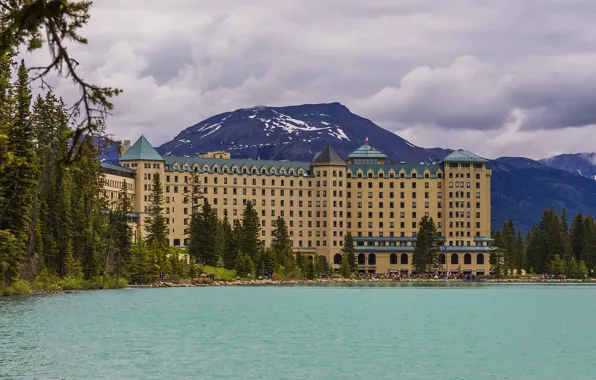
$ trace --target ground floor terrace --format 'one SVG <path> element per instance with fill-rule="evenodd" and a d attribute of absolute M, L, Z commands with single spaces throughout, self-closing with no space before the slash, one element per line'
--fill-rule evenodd
<path fill-rule="evenodd" d="M 445 252 L 439 253 L 439 262 L 438 271 L 443 274 L 450 273 L 460 273 L 480 276 L 489 274 L 490 270 L 490 253 L 487 246 L 482 252 L 477 249 L 480 247 L 445 247 Z M 392 273 L 411 274 L 415 273 L 412 267 L 412 260 L 413 252 L 395 251 L 388 251 L 384 252 L 379 250 L 372 251 L 369 247 L 361 247 L 370 249 L 365 251 L 357 247 L 356 258 L 358 266 L 358 273 Z M 337 269 L 341 263 L 342 254 L 335 254 L 333 258 L 334 267 Z M 468 248 L 468 251 L 450 252 L 447 248 Z"/>

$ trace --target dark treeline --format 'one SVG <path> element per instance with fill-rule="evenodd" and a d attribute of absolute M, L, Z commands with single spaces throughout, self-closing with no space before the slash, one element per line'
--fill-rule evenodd
<path fill-rule="evenodd" d="M 539 223 L 533 226 L 526 236 L 516 229 L 512 221 L 505 222 L 501 229 L 496 230 L 493 234 L 493 245 L 496 249 L 493 253 L 491 262 L 492 268 L 496 275 L 519 274 L 523 271 L 528 273 L 560 275 L 570 278 L 581 278 L 587 275 L 592 275 L 596 265 L 596 222 L 592 215 L 585 217 L 580 213 L 575 216 L 569 225 L 566 209 L 564 207 L 560 215 L 553 209 L 545 210 Z"/>
<path fill-rule="evenodd" d="M 73 129 L 69 119 L 69 110 L 62 100 L 49 93 L 33 99 L 29 84 L 28 72 L 23 62 L 17 66 L 9 56 L 0 61 L 0 145 L 2 149 L 0 164 L 0 295 L 28 293 L 30 284 L 44 289 L 122 286 L 128 280 L 150 280 L 166 270 L 178 275 L 184 275 L 189 266 L 167 247 L 151 250 L 147 244 L 141 244 L 133 248 L 131 241 L 132 230 L 128 222 L 128 214 L 133 210 L 130 200 L 126 195 L 125 183 L 118 199 L 113 205 L 109 203 L 103 193 L 103 173 L 98 159 L 100 147 L 95 146 L 91 138 L 83 140 L 79 155 L 73 163 L 66 160 L 71 143 Z"/>

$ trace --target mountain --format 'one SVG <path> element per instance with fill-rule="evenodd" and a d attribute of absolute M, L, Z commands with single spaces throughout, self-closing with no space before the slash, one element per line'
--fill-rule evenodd
<path fill-rule="evenodd" d="M 567 207 L 569 222 L 579 211 L 585 215 L 590 214 L 596 215 L 596 181 L 585 178 L 569 172 L 553 168 L 531 159 L 516 157 L 503 157 L 489 162 L 489 167 L 493 170 L 491 185 L 491 221 L 493 228 L 500 227 L 507 219 L 512 219 L 517 227 L 526 232 L 531 228 L 532 224 L 538 224 L 544 210 L 553 206 L 559 213 L 563 207 Z"/>
<path fill-rule="evenodd" d="M 417 147 L 404 139 L 355 114 L 339 103 L 311 104 L 283 107 L 268 107 L 262 106 L 219 114 L 183 130 L 172 140 L 157 149 L 163 155 L 195 156 L 198 152 L 220 150 L 229 151 L 233 157 L 242 158 L 311 161 L 314 154 L 330 144 L 343 158 L 363 144 L 366 135 L 372 145 L 386 154 L 391 161 L 426 162 L 439 161 L 454 150 L 449 149 Z M 537 161 L 522 157 L 501 157 L 488 163 L 493 172 L 491 201 L 493 229 L 501 227 L 505 221 L 510 219 L 526 233 L 534 223 L 538 223 L 545 208 L 554 207 L 560 212 L 562 207 L 567 207 L 570 217 L 578 212 L 596 214 L 596 182 L 553 165 L 554 160 L 549 162 Z M 582 174 L 588 173 L 583 166 Z"/>
<path fill-rule="evenodd" d="M 554 168 L 566 171 L 591 179 L 596 180 L 596 153 L 579 153 L 575 154 L 564 154 L 551 157 L 540 160 L 541 163 Z"/>
<path fill-rule="evenodd" d="M 371 121 L 354 114 L 346 107 L 338 102 L 328 104 L 311 104 L 283 107 L 268 107 L 262 106 L 223 113 L 209 118 L 182 131 L 173 140 L 162 145 L 157 150 L 163 155 L 193 156 L 202 151 L 224 150 L 230 152 L 235 158 L 255 158 L 281 160 L 286 159 L 310 161 L 314 154 L 329 144 L 342 156 L 346 156 L 364 143 L 365 136 L 368 136 L 370 143 L 394 160 L 414 162 L 432 162 L 444 156 L 433 149 L 419 148 L 391 132 L 379 127 Z"/>

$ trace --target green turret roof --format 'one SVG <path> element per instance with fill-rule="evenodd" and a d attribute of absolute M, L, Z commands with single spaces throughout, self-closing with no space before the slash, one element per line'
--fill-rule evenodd
<path fill-rule="evenodd" d="M 164 161 L 164 159 L 155 149 L 143 135 L 128 149 L 128 150 L 120 160 L 121 161 L 143 160 L 146 161 Z"/>
<path fill-rule="evenodd" d="M 444 158 L 442 162 L 461 162 L 468 163 L 466 162 L 475 163 L 487 163 L 488 160 L 473 153 L 468 151 L 462 150 L 458 150 L 449 154 L 448 156 Z"/>
<path fill-rule="evenodd" d="M 368 144 L 364 144 L 357 149 L 347 157 L 351 159 L 356 158 L 376 158 L 380 159 L 387 158 L 387 156 L 381 152 L 373 148 L 372 146 Z"/>

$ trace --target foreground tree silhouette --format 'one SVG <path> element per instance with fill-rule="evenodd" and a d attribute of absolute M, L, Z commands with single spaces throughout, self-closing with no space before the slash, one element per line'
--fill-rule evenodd
<path fill-rule="evenodd" d="M 34 51 L 46 46 L 49 50 L 51 58 L 46 65 L 29 68 L 34 73 L 32 80 L 41 82 L 42 87 L 51 88 L 45 80 L 48 74 L 54 73 L 66 78 L 70 78 L 81 93 L 79 100 L 70 108 L 70 117 L 77 117 L 82 113 L 79 125 L 73 132 L 73 141 L 67 158 L 72 158 L 74 153 L 80 153 L 83 135 L 101 133 L 107 116 L 113 108 L 111 98 L 121 93 L 120 89 L 97 86 L 86 81 L 78 71 L 79 62 L 70 55 L 65 42 L 70 41 L 80 44 L 87 44 L 87 39 L 77 33 L 89 20 L 92 1 L 46 0 L 1 0 L 0 5 L 0 60 L 15 53 L 23 46 L 28 51 Z"/>

